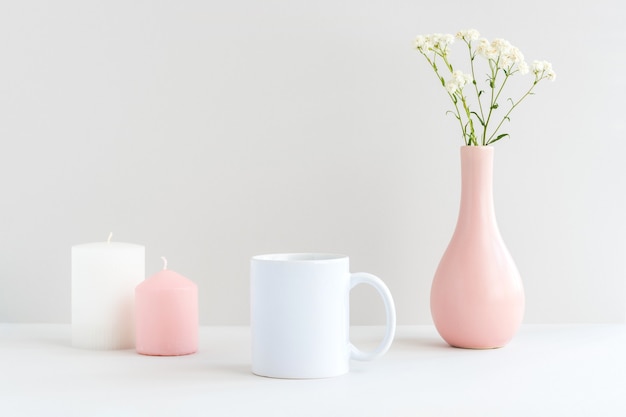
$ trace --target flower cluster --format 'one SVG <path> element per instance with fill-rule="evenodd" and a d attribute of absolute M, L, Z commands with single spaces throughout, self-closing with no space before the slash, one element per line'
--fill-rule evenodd
<path fill-rule="evenodd" d="M 519 105 L 521 101 L 531 94 L 535 86 L 544 79 L 553 80 L 557 77 L 550 63 L 545 61 L 534 61 L 530 69 L 521 51 L 504 39 L 495 39 L 491 41 L 480 37 L 480 33 L 474 29 L 456 32 L 456 36 L 449 34 L 418 35 L 415 40 L 415 48 L 426 58 L 453 102 L 455 110 L 451 111 L 459 122 L 466 145 L 488 145 L 510 135 L 498 133 L 504 122 L 510 120 L 509 116 L 513 109 Z M 509 98 L 510 108 L 500 120 L 495 129 L 488 131 L 489 124 L 494 116 L 494 110 L 498 109 L 500 96 L 508 79 L 516 73 L 525 74 L 531 72 L 535 77 L 529 89 L 516 101 Z M 470 62 L 470 74 L 454 68 L 449 59 L 450 47 L 456 39 L 461 40 L 468 47 Z M 480 89 L 475 76 L 475 61 L 477 57 L 485 59 L 488 67 L 486 78 L 488 89 Z M 473 85 L 478 107 L 477 111 L 471 110 L 468 98 L 463 89 L 469 85 Z M 448 80 L 442 75 L 439 66 L 442 62 L 449 74 Z M 482 131 L 477 131 L 476 125 L 482 126 Z"/>
<path fill-rule="evenodd" d="M 462 71 L 456 70 L 452 72 L 452 78 L 445 82 L 445 87 L 449 94 L 454 94 L 458 90 L 462 90 L 467 83 L 472 81 L 472 76 L 469 74 L 464 74 Z"/>
<path fill-rule="evenodd" d="M 544 77 L 550 80 L 555 81 L 556 75 L 552 68 L 551 62 L 543 61 L 537 61 L 536 59 L 533 63 L 532 71 L 536 78 L 542 78 Z"/>
<path fill-rule="evenodd" d="M 518 48 L 512 45 L 507 41 L 503 39 L 495 39 L 490 43 L 487 39 L 481 38 L 476 49 L 476 52 L 483 57 L 495 63 L 500 68 L 511 72 L 516 65 L 521 74 L 525 74 L 528 73 L 528 66 L 524 60 L 524 56 Z"/>
<path fill-rule="evenodd" d="M 418 50 L 434 50 L 447 51 L 448 46 L 452 44 L 455 39 L 453 35 L 449 34 L 431 34 L 433 35 L 417 36 L 415 40 L 415 45 Z"/>

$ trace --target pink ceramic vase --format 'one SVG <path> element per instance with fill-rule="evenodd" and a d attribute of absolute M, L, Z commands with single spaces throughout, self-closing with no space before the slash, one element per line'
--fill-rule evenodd
<path fill-rule="evenodd" d="M 461 151 L 462 184 L 460 210 L 455 231 L 436 271 L 431 290 L 431 313 L 438 332 L 447 343 L 455 347 L 482 349 L 502 347 L 508 343 L 517 331 L 523 318 L 524 308 L 524 292 L 519 272 L 500 235 L 495 216 L 492 191 L 492 181 L 494 148 L 488 146 L 462 146 Z"/>

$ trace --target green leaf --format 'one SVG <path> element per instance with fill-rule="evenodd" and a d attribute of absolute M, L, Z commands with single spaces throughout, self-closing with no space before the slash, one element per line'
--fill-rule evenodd
<path fill-rule="evenodd" d="M 482 126 L 484 127 L 485 125 L 484 121 L 482 119 L 476 112 L 472 111 L 471 114 L 474 114 L 479 121 Z"/>
<path fill-rule="evenodd" d="M 459 116 L 454 112 L 452 110 L 448 110 L 446 113 L 446 115 L 448 114 L 452 114 L 456 119 L 460 121 L 461 120 Z"/>
<path fill-rule="evenodd" d="M 494 103 L 491 107 L 491 109 L 495 109 L 494 110 L 498 108 L 499 107 L 498 103 Z"/>
<path fill-rule="evenodd" d="M 506 133 L 498 135 L 498 136 L 494 139 L 487 143 L 490 144 L 500 140 L 501 139 L 505 137 L 510 136 L 510 135 Z"/>

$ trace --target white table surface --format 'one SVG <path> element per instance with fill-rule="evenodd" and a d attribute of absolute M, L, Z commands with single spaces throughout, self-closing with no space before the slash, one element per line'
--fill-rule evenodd
<path fill-rule="evenodd" d="M 258 377 L 250 373 L 250 333 L 248 327 L 201 327 L 199 353 L 178 357 L 154 357 L 138 355 L 132 350 L 110 351 L 91 351 L 72 348 L 70 343 L 71 325 L 0 324 L 0 416 L 117 416 L 360 416 L 533 416 L 626 416 L 626 325 L 524 325 L 514 340 L 505 348 L 492 350 L 468 350 L 451 348 L 444 344 L 432 326 L 399 326 L 394 344 L 385 357 L 372 362 L 352 362 L 350 374 L 336 378 L 313 380 L 282 380 Z M 361 347 L 371 347 L 383 333 L 383 327 L 356 327 L 352 329 L 353 342 Z"/>

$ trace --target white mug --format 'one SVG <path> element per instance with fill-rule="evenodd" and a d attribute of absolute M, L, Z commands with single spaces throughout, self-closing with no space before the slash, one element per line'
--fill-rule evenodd
<path fill-rule="evenodd" d="M 349 273 L 349 257 L 341 255 L 306 253 L 302 254 L 277 254 L 254 256 L 251 261 L 251 293 L 252 373 L 262 376 L 280 378 L 322 378 L 342 375 L 348 372 L 350 359 L 361 360 L 372 360 L 384 354 L 389 348 L 394 338 L 396 317 L 393 299 L 386 285 L 376 276 L 365 273 Z M 386 333 L 378 347 L 373 352 L 363 352 L 349 342 L 349 295 L 351 288 L 360 284 L 369 284 L 377 290 L 383 301 L 386 312 Z"/>

